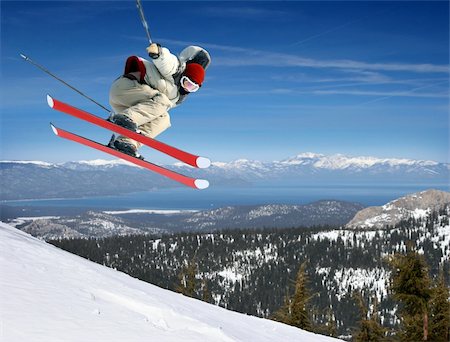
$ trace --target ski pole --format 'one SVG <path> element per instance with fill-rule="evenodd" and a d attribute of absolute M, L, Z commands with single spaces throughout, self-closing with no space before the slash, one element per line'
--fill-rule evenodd
<path fill-rule="evenodd" d="M 20 55 L 25 61 L 29 62 L 43 71 L 54 78 L 70 88 L 97 105 L 108 112 L 109 113 L 111 113 L 111 110 L 104 106 L 85 94 L 69 84 L 49 71 L 49 70 L 35 62 L 30 58 L 21 53 Z"/>
<path fill-rule="evenodd" d="M 136 0 L 136 4 L 139 11 L 141 21 L 144 27 L 145 28 L 149 43 L 151 44 L 153 43 L 151 38 L 148 25 L 144 15 L 143 8 L 140 0 Z"/>

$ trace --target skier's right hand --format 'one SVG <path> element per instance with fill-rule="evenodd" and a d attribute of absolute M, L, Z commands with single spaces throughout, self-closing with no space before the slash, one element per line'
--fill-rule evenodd
<path fill-rule="evenodd" d="M 153 43 L 145 49 L 147 50 L 149 56 L 153 59 L 155 59 L 159 57 L 161 53 L 161 45 L 156 43 Z"/>

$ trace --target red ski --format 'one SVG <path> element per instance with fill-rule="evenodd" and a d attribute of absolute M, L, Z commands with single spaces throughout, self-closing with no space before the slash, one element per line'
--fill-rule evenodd
<path fill-rule="evenodd" d="M 199 189 L 205 189 L 209 186 L 209 182 L 207 180 L 191 178 L 186 176 L 149 162 L 123 153 L 119 151 L 99 143 L 56 127 L 52 124 L 51 126 L 54 132 L 58 136 L 76 142 L 101 151 L 122 159 L 155 172 L 192 188 Z"/>
<path fill-rule="evenodd" d="M 138 133 L 127 129 L 102 118 L 77 108 L 62 102 L 47 95 L 47 101 L 49 106 L 54 109 L 94 124 L 110 130 L 117 133 L 128 137 L 145 145 L 171 156 L 189 165 L 199 168 L 205 168 L 209 167 L 211 163 L 208 158 L 197 156 L 161 142 Z"/>

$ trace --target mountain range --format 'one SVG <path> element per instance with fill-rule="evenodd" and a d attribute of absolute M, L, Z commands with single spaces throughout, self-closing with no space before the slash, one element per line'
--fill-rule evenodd
<path fill-rule="evenodd" d="M 399 184 L 422 184 L 437 185 L 448 184 L 450 177 L 450 164 L 419 160 L 366 157 L 350 157 L 338 154 L 329 156 L 311 153 L 304 153 L 284 160 L 268 162 L 241 159 L 230 162 L 213 162 L 209 169 L 197 169 L 178 163 L 166 167 L 175 171 L 196 177 L 208 179 L 212 186 L 236 186 L 287 185 L 302 185 L 317 182 L 321 184 L 366 183 L 373 185 L 390 183 Z M 120 160 L 95 160 L 56 164 L 32 161 L 0 161 L 1 200 L 7 200 L 115 195 L 132 192 L 162 188 L 178 187 L 179 184 Z"/>
<path fill-rule="evenodd" d="M 309 153 L 303 153 L 280 161 L 264 162 L 241 159 L 228 163 L 214 163 L 212 171 L 225 172 L 236 175 L 248 181 L 269 180 L 285 180 L 286 182 L 299 181 L 299 177 L 303 177 L 307 180 L 319 179 L 327 181 L 350 179 L 359 180 L 395 178 L 406 180 L 420 179 L 426 180 L 449 179 L 450 165 L 433 161 L 368 157 L 351 157 L 340 154 L 326 156 L 328 155 Z"/>

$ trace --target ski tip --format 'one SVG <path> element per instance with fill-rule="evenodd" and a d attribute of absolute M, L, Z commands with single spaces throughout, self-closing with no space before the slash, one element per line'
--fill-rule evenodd
<path fill-rule="evenodd" d="M 23 59 L 27 60 L 28 58 L 28 57 L 21 53 L 19 54 Z"/>
<path fill-rule="evenodd" d="M 53 108 L 54 106 L 54 101 L 52 97 L 48 94 L 47 95 L 47 102 L 49 106 L 49 107 Z"/>
<path fill-rule="evenodd" d="M 195 183 L 196 188 L 201 190 L 205 189 L 209 187 L 209 182 L 206 180 L 201 179 L 197 179 L 194 181 L 194 185 Z"/>
<path fill-rule="evenodd" d="M 198 168 L 207 168 L 211 165 L 211 161 L 207 158 L 203 157 L 198 157 L 196 160 L 196 164 Z"/>
<path fill-rule="evenodd" d="M 50 124 L 50 125 L 55 135 L 58 135 L 58 131 L 56 127 L 51 123 Z"/>

